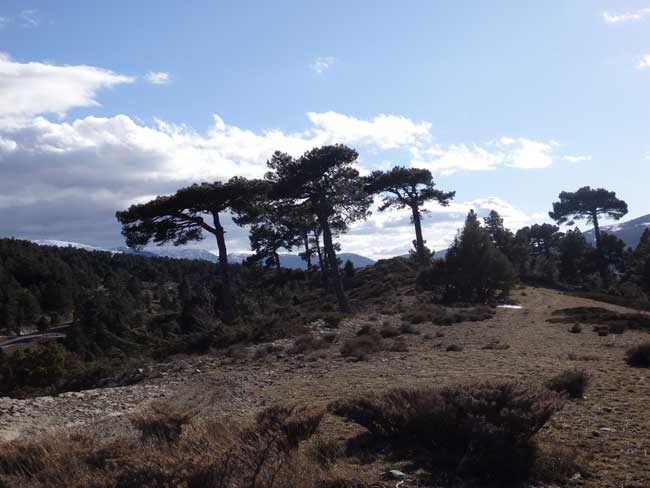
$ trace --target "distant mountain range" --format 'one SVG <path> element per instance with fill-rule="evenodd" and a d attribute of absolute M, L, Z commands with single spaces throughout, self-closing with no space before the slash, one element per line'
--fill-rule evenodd
<path fill-rule="evenodd" d="M 140 250 L 136 250 L 125 247 L 119 247 L 107 249 L 74 242 L 44 239 L 31 241 L 37 244 L 61 247 L 71 247 L 91 251 L 101 251 L 115 253 L 125 253 L 139 255 L 149 257 L 166 257 L 178 259 L 185 259 L 204 260 L 212 262 L 217 262 L 218 258 L 217 254 L 204 249 L 196 248 L 158 247 L 147 248 Z M 281 254 L 280 257 L 281 266 L 285 268 L 296 269 L 306 269 L 306 262 L 296 254 Z M 367 257 L 352 253 L 340 253 L 337 255 L 342 262 L 350 260 L 356 268 L 364 267 L 375 263 L 375 261 Z M 247 253 L 233 253 L 228 256 L 230 261 L 234 263 L 240 263 L 246 259 L 251 254 Z"/>
<path fill-rule="evenodd" d="M 650 214 L 635 219 L 624 222 L 617 223 L 612 225 L 601 226 L 601 232 L 612 234 L 624 241 L 628 247 L 636 248 L 641 236 L 645 229 L 650 227 Z M 587 241 L 593 244 L 595 243 L 595 234 L 593 228 L 583 233 Z"/>
<path fill-rule="evenodd" d="M 61 247 L 72 247 L 89 251 L 102 251 L 114 253 L 126 253 L 152 257 L 166 257 L 180 259 L 188 259 L 203 260 L 214 262 L 218 260 L 217 254 L 205 249 L 195 248 L 169 247 L 153 247 L 140 250 L 135 250 L 125 247 L 119 247 L 107 249 L 74 242 L 44 239 L 31 241 L 37 244 Z M 650 228 L 650 214 L 635 219 L 610 225 L 601 226 L 602 231 L 616 236 L 625 242 L 628 247 L 636 247 L 643 232 L 646 228 Z M 293 269 L 306 269 L 306 263 L 297 254 L 281 254 L 280 258 L 282 267 Z M 344 262 L 348 259 L 358 268 L 374 264 L 375 260 L 353 253 L 339 253 L 338 257 Z M 251 254 L 247 253 L 233 253 L 228 256 L 231 262 L 239 263 L 245 260 Z M 594 230 L 590 229 L 583 233 L 587 241 L 593 244 L 595 240 Z M 448 249 L 436 252 L 435 258 L 444 258 Z"/>

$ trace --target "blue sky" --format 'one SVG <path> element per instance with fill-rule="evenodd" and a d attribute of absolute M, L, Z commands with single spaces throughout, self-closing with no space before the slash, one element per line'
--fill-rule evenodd
<path fill-rule="evenodd" d="M 4 1 L 0 6 L 0 84 L 5 94 L 0 94 L 0 234 L 31 238 L 54 238 L 107 246 L 121 243 L 113 212 L 132 202 L 171 191 L 194 180 L 259 175 L 272 148 L 299 153 L 313 143 L 345 142 L 359 150 L 362 171 L 394 163 L 431 168 L 441 188 L 458 191 L 450 209 L 435 209 L 424 231 L 433 248 L 444 248 L 469 208 L 500 210 L 512 228 L 544 219 L 558 193 L 589 184 L 614 190 L 630 204 L 630 218 L 650 213 L 645 187 L 650 178 L 650 2 L 560 1 L 435 2 L 431 1 L 264 2 L 160 1 L 74 2 Z M 407 250 L 413 233 L 404 214 L 375 215 L 343 239 L 343 249 L 380 257 Z M 246 249 L 245 231 L 230 227 L 234 251 Z"/>

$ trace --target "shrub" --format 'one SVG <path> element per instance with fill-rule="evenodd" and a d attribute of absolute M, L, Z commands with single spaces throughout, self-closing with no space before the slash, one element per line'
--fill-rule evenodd
<path fill-rule="evenodd" d="M 388 348 L 390 351 L 395 352 L 408 352 L 408 347 L 404 340 L 400 337 L 397 337 L 393 342 Z"/>
<path fill-rule="evenodd" d="M 357 360 L 367 360 L 369 355 L 382 349 L 382 340 L 380 336 L 373 334 L 367 334 L 358 337 L 349 339 L 345 341 L 341 349 L 341 354 L 345 357 L 351 357 Z"/>
<path fill-rule="evenodd" d="M 514 383 L 483 383 L 481 384 L 412 389 L 395 389 L 382 394 L 365 396 L 357 399 L 334 403 L 329 407 L 333 413 L 363 426 L 375 437 L 383 438 L 399 454 L 410 455 L 413 447 L 423 448 L 428 454 L 427 458 L 432 467 L 445 469 L 462 475 L 503 482 L 515 481 L 527 478 L 535 458 L 536 446 L 533 437 L 562 405 L 559 395 L 540 386 L 530 386 Z M 399 451 L 405 445 L 410 448 Z"/>
<path fill-rule="evenodd" d="M 356 333 L 357 336 L 361 336 L 366 335 L 371 333 L 372 329 L 369 325 L 363 325 Z"/>
<path fill-rule="evenodd" d="M 188 424 L 194 415 L 191 410 L 177 405 L 166 403 L 156 403 L 151 405 L 147 411 L 133 415 L 129 419 L 134 427 L 140 432 L 142 443 L 153 442 L 157 442 L 171 444 L 175 444 L 180 437 L 184 426 Z"/>
<path fill-rule="evenodd" d="M 392 326 L 384 326 L 380 331 L 380 335 L 384 338 L 389 338 L 396 337 L 400 335 L 400 330 Z"/>
<path fill-rule="evenodd" d="M 294 340 L 294 345 L 287 351 L 291 354 L 303 354 L 307 352 L 313 351 L 325 348 L 327 347 L 328 343 L 310 334 L 306 334 L 298 337 Z"/>
<path fill-rule="evenodd" d="M 403 334 L 419 334 L 419 331 L 411 325 L 407 323 L 403 323 L 400 327 L 399 331 Z"/>
<path fill-rule="evenodd" d="M 319 435 L 313 439 L 313 440 L 307 451 L 309 457 L 323 466 L 330 467 L 335 464 L 336 460 L 344 455 L 344 450 L 342 445 L 336 439 L 326 438 Z"/>
<path fill-rule="evenodd" d="M 446 349 L 447 352 L 459 352 L 463 351 L 463 346 L 455 344 L 450 344 Z"/>
<path fill-rule="evenodd" d="M 333 312 L 326 314 L 322 315 L 321 317 L 324 322 L 326 327 L 331 329 L 338 328 L 345 315 L 341 313 L 337 312 Z"/>
<path fill-rule="evenodd" d="M 570 398 L 581 398 L 589 382 L 589 376 L 584 370 L 576 369 L 572 369 L 570 370 L 566 370 L 550 379 L 546 384 L 547 388 L 554 391 L 567 394 Z"/>
<path fill-rule="evenodd" d="M 645 342 L 626 350 L 626 360 L 629 365 L 636 367 L 650 367 L 650 342 Z"/>
<path fill-rule="evenodd" d="M 298 447 L 315 433 L 323 416 L 323 410 L 279 404 L 263 411 L 252 424 L 241 426 L 231 422 L 203 422 L 189 425 L 172 450 L 166 443 L 149 443 L 144 446 L 119 437 L 113 441 L 103 441 L 86 434 L 59 432 L 29 440 L 0 444 L 0 487 L 58 488 L 117 487 L 125 488 L 156 487 L 182 487 L 192 488 L 237 486 L 251 488 L 310 488 L 319 484 L 321 471 L 316 464 L 301 454 Z"/>
<path fill-rule="evenodd" d="M 575 323 L 570 329 L 569 327 L 569 332 L 574 333 L 581 333 L 582 331 L 582 327 L 579 323 Z"/>

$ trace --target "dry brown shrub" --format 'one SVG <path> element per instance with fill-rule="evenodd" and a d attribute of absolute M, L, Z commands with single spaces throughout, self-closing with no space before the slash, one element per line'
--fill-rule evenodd
<path fill-rule="evenodd" d="M 383 342 L 381 336 L 374 334 L 368 334 L 357 337 L 351 338 L 345 341 L 341 349 L 341 354 L 345 357 L 349 357 L 361 361 L 367 360 L 370 354 L 380 351 L 383 347 Z"/>
<path fill-rule="evenodd" d="M 560 396 L 542 387 L 513 383 L 484 383 L 438 388 L 397 389 L 381 394 L 330 404 L 331 412 L 364 426 L 373 436 L 389 442 L 397 454 L 410 455 L 413 448 L 418 447 L 427 451 L 430 467 L 449 470 L 460 475 L 502 482 L 510 482 L 528 478 L 535 458 L 536 445 L 533 437 L 561 406 Z"/>
<path fill-rule="evenodd" d="M 194 415 L 193 411 L 187 407 L 177 404 L 166 402 L 152 403 L 147 410 L 131 415 L 129 419 L 134 427 L 140 432 L 142 443 L 155 442 L 170 444 L 175 444 L 179 439 L 182 433 L 183 427 L 189 423 Z"/>
<path fill-rule="evenodd" d="M 590 380 L 588 373 L 586 371 L 579 369 L 570 369 L 562 372 L 550 379 L 546 383 L 546 387 L 559 393 L 564 393 L 573 398 L 581 398 Z"/>
<path fill-rule="evenodd" d="M 322 410 L 278 404 L 260 413 L 254 423 L 246 426 L 239 426 L 231 422 L 206 421 L 188 425 L 177 439 L 173 449 L 165 442 L 150 442 L 143 444 L 122 439 L 104 443 L 88 435 L 60 432 L 39 438 L 0 445 L 0 485 L 4 488 L 24 487 L 45 488 L 117 487 L 124 488 L 158 487 L 225 488 L 234 486 L 252 488 L 310 488 L 316 486 L 321 478 L 322 472 L 317 464 L 300 453 L 299 444 L 313 435 L 317 429 L 323 414 Z"/>

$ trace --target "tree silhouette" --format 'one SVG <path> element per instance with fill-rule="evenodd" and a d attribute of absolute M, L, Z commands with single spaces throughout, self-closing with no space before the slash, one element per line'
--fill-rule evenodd
<path fill-rule="evenodd" d="M 159 245 L 170 242 L 177 246 L 202 239 L 204 231 L 216 237 L 219 253 L 219 266 L 222 282 L 223 321 L 230 324 L 235 318 L 235 311 L 230 281 L 225 234 L 221 221 L 220 214 L 226 211 L 236 211 L 244 207 L 252 196 L 264 191 L 263 182 L 236 177 L 226 182 L 203 183 L 180 189 L 172 196 L 160 196 L 146 203 L 133 205 L 128 210 L 116 212 L 116 216 L 122 227 L 122 233 L 125 237 L 128 246 L 138 248 L 153 242 Z M 211 225 L 206 221 L 206 217 L 212 217 Z"/>
<path fill-rule="evenodd" d="M 354 166 L 359 153 L 345 145 L 331 145 L 312 149 L 296 160 L 286 153 L 276 152 L 268 163 L 270 170 L 265 179 L 273 184 L 272 193 L 276 199 L 291 199 L 295 205 L 314 217 L 323 233 L 324 256 L 328 264 L 339 308 L 343 312 L 352 311 L 344 292 L 338 265 L 333 238 L 333 232 L 345 230 L 349 224 L 367 216 L 371 198 L 364 190 L 363 182 Z"/>
<path fill-rule="evenodd" d="M 559 224 L 573 225 L 574 221 L 584 219 L 594 226 L 596 245 L 599 257 L 599 266 L 600 274 L 604 284 L 607 285 L 609 281 L 607 262 L 603 248 L 599 223 L 599 217 L 604 216 L 617 220 L 627 214 L 628 207 L 626 202 L 616 197 L 616 193 L 602 188 L 593 189 L 586 185 L 575 192 L 568 192 L 564 191 L 559 194 L 559 201 L 553 203 L 553 211 L 549 212 L 549 216 Z"/>
<path fill-rule="evenodd" d="M 302 241 L 301 234 L 303 230 L 290 201 L 281 199 L 273 200 L 268 197 L 269 186 L 267 184 L 265 193 L 258 194 L 255 200 L 252 195 L 247 201 L 246 206 L 237 211 L 237 215 L 233 220 L 239 225 L 251 225 L 249 239 L 250 239 L 251 249 L 256 253 L 250 258 L 251 262 L 265 260 L 267 265 L 274 265 L 279 272 L 280 268 L 279 248 L 290 251 Z"/>
<path fill-rule="evenodd" d="M 559 227 L 551 224 L 543 223 L 545 224 L 535 224 L 523 228 L 518 231 L 519 236 L 527 241 L 529 253 L 534 256 L 544 255 L 549 258 L 552 254 L 552 251 L 557 248 L 562 235 L 559 231 Z"/>
<path fill-rule="evenodd" d="M 423 238 L 421 224 L 422 214 L 429 212 L 422 208 L 425 202 L 434 200 L 441 205 L 447 206 L 450 200 L 454 198 L 455 191 L 445 192 L 436 189 L 430 170 L 397 166 L 388 171 L 373 171 L 367 178 L 366 190 L 372 194 L 382 194 L 382 203 L 378 210 L 383 211 L 391 207 L 400 209 L 407 207 L 411 210 L 411 220 L 414 225 L 416 237 L 415 242 L 416 252 L 419 264 L 430 264 L 430 259 L 425 250 L 425 242 Z"/>

